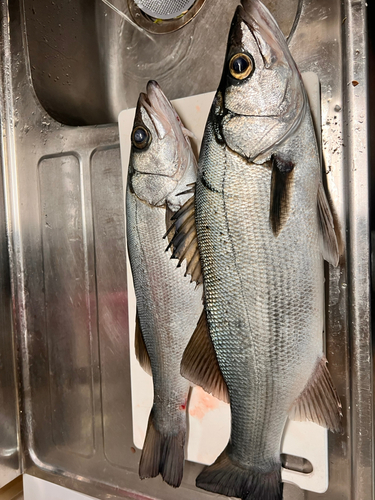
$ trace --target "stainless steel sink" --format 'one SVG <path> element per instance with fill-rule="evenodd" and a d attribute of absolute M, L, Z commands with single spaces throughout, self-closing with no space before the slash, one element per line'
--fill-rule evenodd
<path fill-rule="evenodd" d="M 159 480 L 140 481 L 137 473 L 139 454 L 132 442 L 124 220 L 124 192 L 116 119 L 121 110 L 132 106 L 150 78 L 157 79 L 170 99 L 214 90 L 219 82 L 229 24 L 238 0 L 207 0 L 198 16 L 180 30 L 170 34 L 147 36 L 127 23 L 99 0 L 15 0 L 1 3 L 0 48 L 0 98 L 2 181 L 0 220 L 3 233 L 0 262 L 4 271 L 0 285 L 0 304 L 4 304 L 0 347 L 7 353 L 0 358 L 0 402 L 7 400 L 7 405 L 0 406 L 0 416 L 9 423 L 0 429 L 0 486 L 23 471 L 101 498 L 212 499 L 212 495 L 196 489 L 193 483 L 202 466 L 188 462 L 182 487 L 177 492 Z M 290 47 L 301 71 L 315 71 L 321 80 L 323 156 L 328 188 L 342 235 L 343 256 L 339 269 L 327 268 L 327 358 L 344 406 L 345 434 L 330 437 L 330 487 L 320 498 L 327 500 L 371 500 L 373 492 L 372 459 L 373 442 L 371 356 L 369 317 L 369 269 L 366 46 L 364 36 L 365 0 L 271 0 L 267 3 L 287 36 L 292 32 Z M 312 500 L 318 496 L 286 484 L 284 499 Z M 115 6 L 126 13 L 127 1 L 117 0 Z"/>
<path fill-rule="evenodd" d="M 158 81 L 170 99 L 211 91 L 215 89 L 220 78 L 228 30 L 238 0 L 230 0 L 218 2 L 207 1 L 195 19 L 180 30 L 169 34 L 150 35 L 133 27 L 100 0 L 88 0 L 74 1 L 58 0 L 51 2 L 36 0 L 25 0 L 25 12 L 27 41 L 34 89 L 43 107 L 58 121 L 70 125 L 84 125 L 115 122 L 120 111 L 135 106 L 138 96 L 150 78 Z M 296 16 L 299 0 L 279 1 L 272 0 L 267 3 L 277 17 L 285 34 L 289 34 Z M 126 0 L 113 0 L 114 5 L 130 17 Z"/>

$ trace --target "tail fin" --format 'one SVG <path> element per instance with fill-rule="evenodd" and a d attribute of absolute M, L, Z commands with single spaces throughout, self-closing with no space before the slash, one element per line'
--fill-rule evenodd
<path fill-rule="evenodd" d="M 282 500 L 283 485 L 281 481 L 281 463 L 273 463 L 269 470 L 262 470 L 252 467 L 241 466 L 232 462 L 229 457 L 226 449 L 211 466 L 205 468 L 196 479 L 196 483 L 197 487 L 216 493 L 230 497 L 237 497 L 243 500 Z"/>
<path fill-rule="evenodd" d="M 156 477 L 160 473 L 166 483 L 176 488 L 180 486 L 183 477 L 184 455 L 185 438 L 186 432 L 183 430 L 176 434 L 162 434 L 155 428 L 154 421 L 153 412 L 151 411 L 145 440 L 139 466 L 139 475 L 141 479 Z"/>

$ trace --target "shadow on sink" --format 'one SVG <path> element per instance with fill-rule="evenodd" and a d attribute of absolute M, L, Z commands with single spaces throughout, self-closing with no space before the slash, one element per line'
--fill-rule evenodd
<path fill-rule="evenodd" d="M 169 34 L 147 36 L 129 24 L 100 0 L 81 0 L 77 1 L 57 0 L 24 0 L 27 37 L 32 79 L 35 91 L 43 107 L 55 120 L 68 125 L 88 125 L 115 122 L 120 111 L 135 106 L 137 98 L 149 79 L 156 79 L 170 99 L 211 91 L 217 87 L 221 74 L 227 34 L 235 8 L 240 0 L 228 0 L 220 2 L 206 2 L 196 18 L 180 30 Z M 268 0 L 266 4 L 274 14 L 285 34 L 289 34 L 295 18 L 299 0 Z M 118 9 L 127 12 L 127 0 L 113 0 Z"/>

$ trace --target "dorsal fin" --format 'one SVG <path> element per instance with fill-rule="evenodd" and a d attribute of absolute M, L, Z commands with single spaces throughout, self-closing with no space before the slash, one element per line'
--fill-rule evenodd
<path fill-rule="evenodd" d="M 185 202 L 185 203 L 172 217 L 173 224 L 164 236 L 164 238 L 168 237 L 174 231 L 173 237 L 170 240 L 167 249 L 172 249 L 172 254 L 171 258 L 179 260 L 177 267 L 180 267 L 183 261 L 186 260 L 186 269 L 185 276 L 190 274 L 192 282 L 196 282 L 197 286 L 203 282 L 200 258 L 195 221 L 195 194 Z M 182 194 L 195 191 L 195 184 L 192 188 Z"/>
<path fill-rule="evenodd" d="M 151 362 L 146 347 L 141 329 L 139 318 L 138 310 L 137 309 L 136 316 L 135 339 L 135 351 L 136 357 L 140 364 L 143 369 L 150 375 L 152 375 Z"/>
<path fill-rule="evenodd" d="M 289 417 L 293 420 L 302 421 L 306 420 L 314 422 L 334 432 L 342 432 L 341 416 L 342 418 L 341 404 L 327 367 L 327 361 L 324 355 L 318 361 L 314 372 L 303 391 L 294 403 L 289 413 Z"/>
<path fill-rule="evenodd" d="M 193 383 L 202 387 L 205 391 L 226 402 L 229 402 L 229 396 L 227 387 L 221 372 L 210 336 L 208 330 L 206 315 L 205 311 L 203 311 L 199 320 L 196 328 L 184 352 L 181 364 L 181 375 Z"/>
<path fill-rule="evenodd" d="M 318 190 L 318 212 L 322 237 L 322 252 L 323 258 L 331 264 L 336 267 L 339 261 L 339 253 L 338 244 L 335 232 L 333 218 L 329 204 L 322 183 L 320 183 Z"/>

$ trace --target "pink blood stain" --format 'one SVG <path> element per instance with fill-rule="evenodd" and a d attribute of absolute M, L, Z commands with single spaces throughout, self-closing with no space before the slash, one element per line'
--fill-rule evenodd
<path fill-rule="evenodd" d="M 195 417 L 200 420 L 210 411 L 217 409 L 220 403 L 216 398 L 207 393 L 199 387 L 195 387 L 189 406 L 189 412 L 190 416 Z"/>

